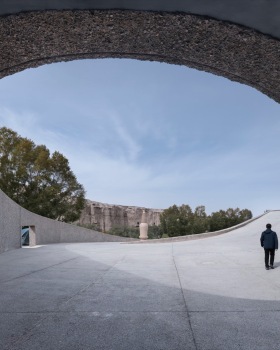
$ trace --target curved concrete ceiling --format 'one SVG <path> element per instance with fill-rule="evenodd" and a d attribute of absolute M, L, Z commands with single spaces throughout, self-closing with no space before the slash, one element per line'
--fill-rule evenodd
<path fill-rule="evenodd" d="M 33 0 L 2 0 L 0 4 L 0 15 L 14 14 L 25 11 L 60 10 L 83 10 L 94 9 L 99 10 L 118 9 L 125 10 L 148 11 L 177 12 L 184 12 L 198 15 L 207 16 L 224 21 L 227 21 L 248 27 L 273 36 L 280 39 L 280 23 L 279 19 L 280 7 L 280 0 L 274 0 L 210 0 L 140 0 L 58 0 L 47 0 L 43 1 Z"/>
<path fill-rule="evenodd" d="M 47 0 L 43 1 L 31 0 L 2 0 L 0 4 L 0 78 L 25 69 L 49 63 L 87 58 L 103 58 L 107 57 L 128 58 L 164 62 L 183 65 L 215 74 L 252 86 L 280 103 L 280 67 L 279 63 L 280 41 L 280 22 L 278 18 L 280 7 L 280 0 L 238 0 L 234 1 L 224 0 L 142 0 Z"/>

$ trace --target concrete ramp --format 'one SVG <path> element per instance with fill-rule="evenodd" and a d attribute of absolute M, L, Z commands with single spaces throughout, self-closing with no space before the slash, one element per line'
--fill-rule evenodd
<path fill-rule="evenodd" d="M 279 349 L 280 337 L 280 253 L 276 253 L 275 270 L 266 271 L 264 267 L 264 254 L 259 242 L 261 233 L 268 222 L 280 233 L 280 211 L 274 211 L 267 214 L 246 226 L 225 234 L 200 240 L 139 245 L 119 243 L 104 243 L 54 244 L 10 251 L 0 255 L 0 349 L 7 350 L 67 349 L 138 350 L 148 349 L 173 350 L 253 350 Z"/>

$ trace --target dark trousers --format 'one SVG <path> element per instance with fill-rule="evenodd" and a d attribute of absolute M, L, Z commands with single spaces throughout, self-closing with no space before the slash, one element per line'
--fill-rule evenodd
<path fill-rule="evenodd" d="M 266 267 L 269 266 L 269 255 L 270 257 L 270 266 L 273 266 L 274 263 L 275 249 L 264 249 L 265 253 L 265 265 Z"/>

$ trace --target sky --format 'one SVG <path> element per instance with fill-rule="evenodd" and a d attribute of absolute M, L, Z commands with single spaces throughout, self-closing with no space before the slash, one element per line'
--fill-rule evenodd
<path fill-rule="evenodd" d="M 88 199 L 105 203 L 164 209 L 174 204 L 178 205 L 187 204 L 194 210 L 196 206 L 204 205 L 208 214 L 221 209 L 236 208 L 252 210 L 254 216 L 261 214 L 266 210 L 280 209 L 280 155 L 280 105 L 253 88 L 214 75 L 185 67 L 161 63 L 122 59 L 101 59 L 97 60 L 84 60 L 47 65 L 34 69 L 29 69 L 0 80 L 0 126 L 8 127 L 39 144 L 45 144 L 52 152 L 56 150 L 65 155 L 79 183 L 83 184 Z"/>

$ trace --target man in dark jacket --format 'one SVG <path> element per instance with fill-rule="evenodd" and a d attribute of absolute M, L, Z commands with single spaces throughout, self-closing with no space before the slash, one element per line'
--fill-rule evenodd
<path fill-rule="evenodd" d="M 261 245 L 264 249 L 265 255 L 265 268 L 269 271 L 269 267 L 274 270 L 274 265 L 273 267 L 274 262 L 275 250 L 279 249 L 278 248 L 278 238 L 276 232 L 272 231 L 271 229 L 272 225 L 267 223 L 266 227 L 267 229 L 263 232 L 262 232 L 260 240 Z M 269 264 L 269 255 L 270 257 L 270 267 Z"/>

